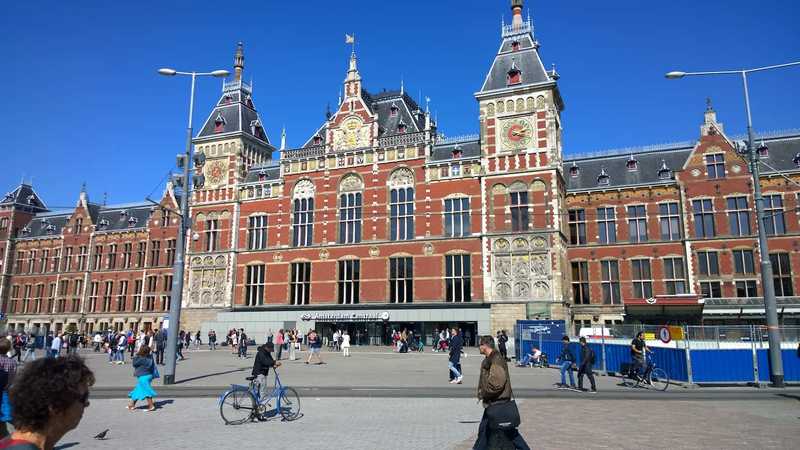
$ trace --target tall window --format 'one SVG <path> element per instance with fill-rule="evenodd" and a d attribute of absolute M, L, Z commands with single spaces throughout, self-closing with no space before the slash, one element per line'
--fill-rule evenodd
<path fill-rule="evenodd" d="M 296 305 L 306 305 L 310 303 L 311 269 L 311 262 L 298 262 L 296 263 L 292 263 L 291 272 L 290 288 L 291 304 Z"/>
<path fill-rule="evenodd" d="M 41 251 L 40 260 L 40 268 L 39 273 L 46 273 L 48 268 L 49 253 L 49 249 L 44 249 Z"/>
<path fill-rule="evenodd" d="M 597 209 L 597 218 L 599 237 L 599 242 L 603 244 L 617 243 L 616 222 L 615 209 L 612 207 L 602 207 Z"/>
<path fill-rule="evenodd" d="M 646 212 L 645 205 L 637 205 L 633 206 L 628 206 L 628 214 L 629 234 L 630 242 L 646 242 L 648 239 L 647 233 Z"/>
<path fill-rule="evenodd" d="M 19 274 L 23 273 L 24 269 L 24 264 L 25 260 L 26 252 L 22 251 L 17 251 L 16 255 L 15 266 L 15 274 Z"/>
<path fill-rule="evenodd" d="M 93 261 L 93 270 L 97 271 L 102 269 L 103 253 L 103 245 L 97 245 L 94 250 Z"/>
<path fill-rule="evenodd" d="M 792 296 L 793 294 L 792 278 L 789 254 L 787 253 L 773 253 L 769 255 L 773 271 L 773 276 L 775 295 L 778 296 Z"/>
<path fill-rule="evenodd" d="M 414 238 L 414 189 L 411 187 L 401 187 L 390 190 L 390 240 L 409 240 Z"/>
<path fill-rule="evenodd" d="M 176 239 L 166 239 L 166 266 L 172 266 L 175 260 L 176 244 Z"/>
<path fill-rule="evenodd" d="M 764 224 L 765 230 L 768 235 L 786 234 L 782 198 L 780 194 L 775 194 L 773 195 L 763 195 L 764 209 Z"/>
<path fill-rule="evenodd" d="M 261 264 L 262 265 L 250 265 L 246 266 L 246 274 L 245 295 L 246 305 L 251 306 L 264 305 L 265 279 L 265 265 Z"/>
<path fill-rule="evenodd" d="M 313 218 L 314 198 L 301 198 L 299 199 L 294 199 L 293 206 L 293 246 L 309 246 L 312 244 L 313 232 Z"/>
<path fill-rule="evenodd" d="M 647 299 L 652 298 L 653 294 L 652 285 L 652 276 L 650 262 L 648 259 L 635 259 L 631 261 L 632 273 L 633 293 L 634 297 Z"/>
<path fill-rule="evenodd" d="M 97 312 L 97 307 L 99 287 L 99 282 L 91 282 L 90 288 L 89 305 L 89 312 Z"/>
<path fill-rule="evenodd" d="M 413 265 L 411 257 L 398 257 L 389 259 L 390 271 L 389 281 L 390 285 L 390 294 L 389 299 L 390 303 L 411 303 L 413 298 Z"/>
<path fill-rule="evenodd" d="M 695 237 L 700 238 L 708 238 L 716 236 L 715 229 L 712 199 L 692 200 L 695 228 Z"/>
<path fill-rule="evenodd" d="M 113 290 L 113 281 L 106 281 L 105 286 L 102 307 L 102 312 L 109 312 L 111 309 Z"/>
<path fill-rule="evenodd" d="M 166 209 L 162 209 L 161 212 L 161 227 L 165 227 L 169 226 L 170 222 L 171 215 L 171 211 Z"/>
<path fill-rule="evenodd" d="M 528 192 L 526 191 L 510 192 L 510 209 L 512 225 L 512 231 L 525 231 L 529 229 L 528 198 Z"/>
<path fill-rule="evenodd" d="M 156 297 L 155 293 L 158 289 L 158 277 L 154 275 L 147 277 L 146 296 L 145 294 L 143 309 L 145 311 L 154 311 L 155 309 Z"/>
<path fill-rule="evenodd" d="M 111 244 L 109 247 L 109 251 L 107 259 L 107 268 L 112 270 L 116 268 L 117 248 L 117 244 Z"/>
<path fill-rule="evenodd" d="M 267 248 L 267 215 L 260 215 L 258 216 L 250 216 L 248 219 L 248 250 L 259 250 Z"/>
<path fill-rule="evenodd" d="M 470 255 L 445 255 L 445 301 L 450 302 L 467 302 L 471 301 L 471 264 Z"/>
<path fill-rule="evenodd" d="M 73 248 L 71 247 L 67 247 L 65 251 L 64 267 L 64 271 L 69 273 L 72 269 L 73 252 Z"/>
<path fill-rule="evenodd" d="M 359 304 L 360 265 L 360 260 L 340 260 L 338 263 L 338 302 L 341 304 Z"/>
<path fill-rule="evenodd" d="M 586 228 L 585 209 L 568 210 L 569 236 L 570 244 L 575 245 L 586 244 Z"/>
<path fill-rule="evenodd" d="M 151 241 L 150 254 L 150 267 L 156 267 L 160 265 L 160 259 L 161 241 Z"/>
<path fill-rule="evenodd" d="M 138 312 L 142 311 L 142 295 L 143 283 L 141 279 L 137 279 L 134 283 L 134 288 L 133 297 L 134 301 L 133 308 L 134 311 Z"/>
<path fill-rule="evenodd" d="M 698 262 L 698 271 L 701 278 L 718 277 L 720 273 L 719 269 L 718 252 L 701 251 L 703 252 L 697 252 Z M 719 298 L 722 296 L 721 289 L 721 282 L 717 280 L 709 280 L 701 279 L 700 284 L 701 295 L 706 298 Z"/>
<path fill-rule="evenodd" d="M 753 297 L 757 297 L 757 285 L 756 280 L 735 280 L 736 296 L 742 298 Z"/>
<path fill-rule="evenodd" d="M 444 200 L 444 235 L 450 237 L 461 237 L 470 235 L 470 221 L 469 198 L 465 197 L 463 198 L 448 199 Z"/>
<path fill-rule="evenodd" d="M 78 265 L 77 270 L 82 271 L 86 270 L 87 266 L 88 252 L 88 246 L 80 246 L 79 250 L 78 259 Z"/>
<path fill-rule="evenodd" d="M 584 261 L 571 261 L 572 278 L 573 304 L 590 304 L 589 278 L 588 273 L 588 262 Z"/>
<path fill-rule="evenodd" d="M 750 234 L 750 214 L 747 203 L 747 197 L 732 197 L 727 199 L 727 205 L 730 233 L 732 236 L 742 236 Z"/>
<path fill-rule="evenodd" d="M 681 240 L 680 225 L 680 221 L 678 203 L 672 202 L 659 204 L 659 216 L 660 234 L 661 240 Z"/>
<path fill-rule="evenodd" d="M 677 257 L 671 258 L 663 258 L 666 293 L 669 295 L 678 295 L 686 293 L 686 283 L 684 266 L 683 262 L 683 258 Z"/>
<path fill-rule="evenodd" d="M 705 157 L 706 161 L 707 175 L 709 179 L 725 178 L 724 154 L 710 154 Z"/>
<path fill-rule="evenodd" d="M 82 297 L 83 295 L 83 279 L 76 279 L 73 284 L 73 296 L 76 297 Z"/>
<path fill-rule="evenodd" d="M 601 263 L 601 280 L 604 304 L 621 304 L 619 273 L 619 268 L 618 261 L 614 260 L 603 260 Z"/>
<path fill-rule="evenodd" d="M 74 233 L 76 234 L 80 234 L 82 230 L 83 220 L 82 218 L 77 218 L 75 221 L 75 226 Z"/>
<path fill-rule="evenodd" d="M 755 267 L 754 254 L 752 250 L 733 250 L 734 270 L 736 275 L 750 275 L 755 274 Z"/>
<path fill-rule="evenodd" d="M 205 251 L 210 252 L 217 251 L 219 247 L 219 237 L 220 233 L 219 228 L 219 219 L 210 219 L 205 221 L 205 235 L 206 241 Z"/>
<path fill-rule="evenodd" d="M 140 268 L 144 267 L 146 250 L 146 242 L 139 242 L 138 244 L 137 251 L 137 255 L 136 268 Z"/>
<path fill-rule="evenodd" d="M 126 301 L 128 286 L 128 280 L 123 280 L 119 282 L 119 287 L 118 292 L 116 310 L 119 311 L 126 311 Z"/>
<path fill-rule="evenodd" d="M 132 243 L 125 243 L 123 247 L 123 259 L 122 264 L 123 268 L 127 269 L 131 267 L 132 259 Z"/>
<path fill-rule="evenodd" d="M 360 192 L 348 192 L 340 194 L 339 211 L 339 243 L 356 243 L 361 242 L 362 195 Z"/>
<path fill-rule="evenodd" d="M 37 254 L 37 250 L 32 250 L 28 253 L 27 272 L 29 274 L 33 274 L 35 271 L 35 266 Z"/>
<path fill-rule="evenodd" d="M 52 271 L 57 272 L 60 270 L 61 254 L 61 248 L 57 248 L 53 250 L 52 263 Z"/>

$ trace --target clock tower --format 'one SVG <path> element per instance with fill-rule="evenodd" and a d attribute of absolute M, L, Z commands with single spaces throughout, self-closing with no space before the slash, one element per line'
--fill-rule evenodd
<path fill-rule="evenodd" d="M 554 69 L 547 70 L 542 62 L 530 17 L 523 18 L 523 0 L 511 0 L 512 19 L 510 24 L 502 23 L 500 47 L 480 89 L 475 95 L 480 109 L 481 152 L 483 169 L 482 188 L 485 214 L 482 221 L 484 254 L 483 266 L 485 298 L 492 304 L 492 328 L 512 330 L 516 319 L 564 319 L 570 322 L 566 251 L 561 213 L 565 197 L 565 185 L 561 170 L 562 154 L 560 113 L 565 109 L 557 84 L 559 76 Z"/>

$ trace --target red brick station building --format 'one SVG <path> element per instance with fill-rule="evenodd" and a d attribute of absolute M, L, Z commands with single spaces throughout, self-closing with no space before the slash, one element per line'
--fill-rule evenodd
<path fill-rule="evenodd" d="M 383 342 L 392 329 L 411 328 L 428 336 L 437 328 L 459 325 L 472 343 L 476 335 L 512 328 L 517 319 L 564 319 L 576 328 L 593 324 L 644 323 L 734 324 L 764 321 L 756 227 L 767 227 L 780 321 L 800 325 L 800 278 L 791 271 L 800 267 L 797 238 L 800 233 L 800 133 L 762 135 L 762 184 L 768 216 L 764 224 L 756 223 L 751 175 L 708 103 L 696 142 L 569 158 L 563 157 L 561 113 L 565 106 L 558 85 L 559 75 L 542 63 L 530 18 L 523 20 L 522 1 L 512 1 L 512 23 L 502 26 L 500 46 L 477 93 L 479 135 L 444 139 L 428 110 L 404 90 L 369 92 L 363 87 L 355 53 L 351 54 L 339 103 L 301 148 L 285 149 L 285 133 L 278 148 L 269 140 L 254 102 L 252 86 L 243 80 L 244 58 L 241 43 L 235 55 L 235 71 L 193 142 L 196 154 L 206 156 L 196 171 L 206 182 L 191 194 L 192 229 L 188 252 L 181 328 L 192 330 L 243 328 L 258 335 L 270 329 L 315 327 L 327 335 L 334 326 L 361 332 L 373 343 Z M 23 183 L 0 200 L 0 293 L 5 323 L 15 330 L 60 330 L 72 323 L 84 330 L 157 328 L 168 310 L 178 217 L 178 198 L 169 184 L 159 201 L 109 206 L 92 203 L 82 191 L 74 210 L 50 211 L 31 185 Z"/>

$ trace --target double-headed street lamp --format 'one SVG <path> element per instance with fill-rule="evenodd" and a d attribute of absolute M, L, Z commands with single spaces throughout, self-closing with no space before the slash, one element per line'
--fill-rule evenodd
<path fill-rule="evenodd" d="M 664 76 L 669 79 L 678 79 L 688 76 L 711 75 L 741 75 L 743 84 L 747 123 L 747 132 L 748 138 L 745 153 L 748 157 L 753 183 L 756 208 L 760 261 L 761 277 L 768 333 L 769 349 L 770 373 L 771 382 L 774 387 L 784 387 L 784 376 L 781 351 L 781 339 L 777 313 L 776 301 L 773 280 L 773 269 L 769 258 L 767 238 L 764 223 L 765 217 L 763 199 L 761 191 L 759 169 L 759 156 L 754 142 L 747 77 L 749 73 L 800 65 L 800 61 L 788 63 L 750 69 L 738 70 L 697 72 L 691 72 L 671 71 Z"/>
<path fill-rule="evenodd" d="M 175 383 L 176 354 L 180 321 L 184 273 L 184 260 L 186 236 L 191 227 L 189 212 L 190 181 L 192 162 L 192 127 L 193 109 L 196 78 L 200 76 L 227 77 L 230 73 L 225 70 L 217 70 L 210 72 L 182 72 L 167 68 L 160 68 L 157 73 L 166 76 L 184 75 L 191 76 L 191 85 L 185 153 L 181 162 L 184 170 L 181 184 L 182 188 L 182 195 L 180 201 L 180 222 L 178 234 L 176 240 L 176 249 L 173 267 L 173 277 L 167 330 L 168 334 L 165 352 L 166 364 L 163 376 L 163 384 L 170 385 Z"/>

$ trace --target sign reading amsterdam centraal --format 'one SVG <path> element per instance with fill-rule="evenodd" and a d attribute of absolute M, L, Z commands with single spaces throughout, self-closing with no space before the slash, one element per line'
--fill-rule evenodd
<path fill-rule="evenodd" d="M 381 321 L 388 321 L 390 316 L 389 313 L 384 311 L 385 312 L 365 313 L 306 313 L 301 315 L 301 320 L 306 321 L 337 322 L 358 322 Z"/>

